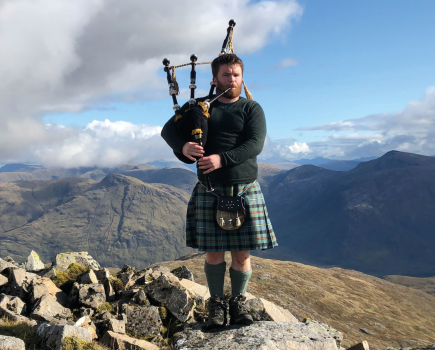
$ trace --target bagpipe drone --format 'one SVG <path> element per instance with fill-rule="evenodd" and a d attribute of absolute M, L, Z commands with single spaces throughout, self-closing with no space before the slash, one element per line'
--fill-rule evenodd
<path fill-rule="evenodd" d="M 208 97 L 204 102 L 197 102 L 195 99 L 196 79 L 196 65 L 211 64 L 211 62 L 197 63 L 197 55 L 193 54 L 189 57 L 191 62 L 177 66 L 170 66 L 170 62 L 168 58 L 163 59 L 164 71 L 166 72 L 169 89 L 169 93 L 173 101 L 173 109 L 175 113 L 174 118 L 179 135 L 187 142 L 195 142 L 204 147 L 207 140 L 209 111 L 211 104 L 231 89 L 230 87 L 217 96 L 213 96 L 215 87 L 212 81 Z M 177 68 L 185 67 L 186 66 L 191 66 L 190 79 L 190 99 L 188 100 L 189 108 L 183 114 L 181 110 L 176 97 L 179 93 L 178 83 L 176 79 L 175 70 Z M 236 22 L 230 19 L 225 39 L 223 43 L 221 51 L 219 55 L 223 55 L 229 53 L 234 53 L 232 39 Z M 207 191 L 213 191 L 208 176 L 205 175 L 207 182 Z M 243 82 L 247 99 L 253 99 L 251 95 Z"/>

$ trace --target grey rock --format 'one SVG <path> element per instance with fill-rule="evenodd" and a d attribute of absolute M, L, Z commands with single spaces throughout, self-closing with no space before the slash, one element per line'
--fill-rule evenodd
<path fill-rule="evenodd" d="M 295 322 L 299 321 L 288 311 L 262 298 L 253 298 L 255 299 L 247 300 L 245 303 L 252 316 L 255 321 L 264 321 L 287 322 Z"/>
<path fill-rule="evenodd" d="M 76 263 L 81 265 L 88 269 L 92 269 L 97 270 L 102 269 L 98 262 L 93 259 L 87 252 L 71 252 L 69 253 L 63 253 L 57 254 L 53 263 L 53 267 L 59 270 L 66 271 L 72 263 Z"/>
<path fill-rule="evenodd" d="M 97 323 L 98 327 L 98 333 L 102 338 L 106 332 L 110 331 L 121 334 L 125 334 L 125 327 L 126 323 L 122 320 L 112 319 L 107 319 L 109 320 L 104 320 Z"/>
<path fill-rule="evenodd" d="M 160 334 L 163 325 L 158 311 L 158 307 L 154 306 L 133 306 L 125 304 L 123 307 L 123 311 L 127 316 L 127 324 L 129 331 L 131 335 L 137 338 L 154 336 Z"/>
<path fill-rule="evenodd" d="M 109 270 L 105 268 L 102 268 L 102 269 L 94 271 L 96 276 L 99 282 L 100 281 L 109 278 L 110 274 Z"/>
<path fill-rule="evenodd" d="M 194 279 L 193 275 L 189 269 L 184 265 L 181 266 L 171 271 L 170 272 L 174 275 L 180 279 L 187 279 L 191 281 L 194 281 Z"/>
<path fill-rule="evenodd" d="M 0 307 L 1 307 L 10 311 L 20 316 L 23 312 L 24 307 L 25 309 L 25 304 L 19 297 L 13 296 L 9 296 L 2 293 L 1 295 L 0 293 Z"/>
<path fill-rule="evenodd" d="M 16 264 L 15 266 L 14 264 L 7 261 L 4 261 L 6 260 L 0 258 L 0 272 L 1 272 L 5 269 L 10 267 L 12 268 L 16 268 Z"/>
<path fill-rule="evenodd" d="M 36 252 L 32 250 L 30 254 L 27 259 L 26 263 L 25 268 L 27 271 L 37 271 L 45 269 L 44 263 L 41 261 L 39 256 Z"/>
<path fill-rule="evenodd" d="M 155 266 L 151 268 L 150 275 L 151 276 L 155 279 L 159 278 L 160 276 L 164 275 L 168 276 L 173 274 L 168 270 L 170 269 L 165 266 Z"/>
<path fill-rule="evenodd" d="M 90 342 L 92 341 L 92 336 L 91 332 L 87 329 L 82 327 L 78 327 L 67 325 L 55 325 L 44 323 L 37 328 L 36 333 L 40 339 L 43 344 L 50 349 L 57 350 L 62 350 L 62 342 L 64 338 L 69 337 L 74 337 Z"/>
<path fill-rule="evenodd" d="M 39 321 L 45 322 L 49 322 L 55 324 L 66 324 L 71 323 L 72 317 L 72 313 L 68 308 L 64 308 L 61 304 L 60 305 L 52 295 L 46 294 L 37 300 L 31 313 L 29 318 Z"/>
<path fill-rule="evenodd" d="M 132 273 L 132 274 L 136 272 L 135 268 L 130 266 L 126 264 L 124 264 L 120 272 L 123 273 Z"/>
<path fill-rule="evenodd" d="M 0 274 L 0 288 L 8 283 L 8 278 L 7 278 L 4 276 Z"/>
<path fill-rule="evenodd" d="M 347 349 L 350 350 L 369 350 L 369 346 L 367 342 L 368 341 L 364 341 L 361 343 L 359 343 Z"/>
<path fill-rule="evenodd" d="M 93 270 L 92 269 L 88 271 L 80 276 L 80 278 L 78 282 L 81 284 L 97 284 L 98 282 L 98 280 Z"/>
<path fill-rule="evenodd" d="M 109 279 L 107 278 L 103 278 L 101 281 L 103 284 L 106 296 L 106 300 L 109 302 L 111 302 L 115 301 L 116 297 L 116 294 Z"/>
<path fill-rule="evenodd" d="M 65 307 L 69 306 L 68 305 L 68 296 L 53 283 L 50 279 L 44 277 L 37 280 L 32 281 L 31 286 L 30 284 L 29 300 L 31 304 L 35 304 L 43 295 L 50 295 L 54 297 L 58 303 Z"/>
<path fill-rule="evenodd" d="M 125 288 L 127 289 L 132 286 L 133 286 L 135 282 L 132 277 L 133 277 L 133 272 L 122 272 L 118 274 L 118 277 L 122 282 Z"/>
<path fill-rule="evenodd" d="M 7 268 L 2 272 L 8 276 L 8 283 L 6 286 L 6 293 L 10 295 L 17 296 L 21 299 L 25 300 L 27 295 L 30 291 L 30 286 L 33 281 L 37 281 L 40 277 L 33 273 L 27 272 L 23 269 L 19 268 Z"/>
<path fill-rule="evenodd" d="M 32 320 L 24 316 L 20 315 L 17 314 L 5 308 L 0 307 L 0 317 L 3 317 L 8 319 L 11 321 L 25 323 L 29 325 L 30 326 L 34 326 L 38 323 L 34 320 Z"/>
<path fill-rule="evenodd" d="M 73 286 L 72 290 L 71 290 L 69 299 L 72 304 L 78 304 L 82 306 L 97 309 L 101 305 L 103 305 L 106 301 L 106 296 L 103 284 L 81 285 L 76 282 Z"/>
<path fill-rule="evenodd" d="M 98 338 L 95 325 L 89 316 L 84 316 L 75 322 L 74 326 L 77 327 L 82 327 L 87 329 L 91 332 L 93 339 L 97 339 Z"/>
<path fill-rule="evenodd" d="M 23 340 L 13 337 L 8 336 L 0 335 L 0 349 L 5 350 L 25 350 L 25 344 Z"/>
<path fill-rule="evenodd" d="M 195 305 L 194 299 L 188 291 L 179 283 L 178 278 L 170 274 L 172 276 L 167 276 L 163 274 L 151 283 L 146 285 L 145 292 L 149 298 L 158 302 L 165 307 L 181 322 L 185 322 L 193 316 L 193 309 Z"/>
<path fill-rule="evenodd" d="M 93 316 L 95 312 L 94 309 L 90 308 L 81 307 L 79 311 L 81 317 L 86 316 L 92 317 Z"/>
<path fill-rule="evenodd" d="M 189 329 L 188 327 L 182 332 L 175 334 L 174 339 L 174 346 L 176 350 L 187 349 L 192 350 L 196 349 L 209 350 L 233 349 L 244 350 L 282 350 L 287 349 L 310 350 L 338 350 L 335 340 L 329 334 L 327 330 L 317 324 L 313 323 L 306 324 L 297 322 L 270 322 L 260 321 L 248 327 L 231 326 L 222 331 L 205 333 L 197 326 Z"/>
<path fill-rule="evenodd" d="M 155 350 L 159 350 L 159 347 L 151 343 L 146 341 L 133 338 L 123 334 L 119 334 L 108 330 L 102 339 L 102 343 L 109 347 L 116 350 L 132 349 Z"/>
<path fill-rule="evenodd" d="M 142 306 L 149 306 L 150 304 L 149 300 L 148 299 L 144 290 L 139 290 L 138 292 L 134 294 L 130 300 L 130 303 L 136 304 Z"/>

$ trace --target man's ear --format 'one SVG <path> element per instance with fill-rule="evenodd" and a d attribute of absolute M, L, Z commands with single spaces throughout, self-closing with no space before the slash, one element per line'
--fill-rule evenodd
<path fill-rule="evenodd" d="M 217 85 L 217 81 L 216 77 L 213 77 L 212 81 L 214 85 Z"/>

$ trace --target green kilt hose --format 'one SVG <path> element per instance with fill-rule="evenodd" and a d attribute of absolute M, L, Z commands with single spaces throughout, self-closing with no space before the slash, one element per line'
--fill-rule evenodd
<path fill-rule="evenodd" d="M 212 252 L 221 251 L 236 251 L 261 249 L 263 250 L 272 248 L 277 245 L 276 238 L 270 221 L 262 192 L 259 184 L 256 179 L 253 183 L 249 184 L 228 185 L 220 184 L 213 184 L 214 191 L 215 195 L 206 191 L 206 187 L 202 184 L 198 182 L 194 189 L 190 200 L 188 204 L 186 222 L 186 245 L 193 248 L 197 248 L 200 251 L 208 251 Z M 225 230 L 219 227 L 216 221 L 216 212 L 217 196 L 221 197 L 226 196 L 235 196 L 241 194 L 245 199 L 245 207 L 246 209 L 245 220 L 241 227 L 235 230 Z"/>

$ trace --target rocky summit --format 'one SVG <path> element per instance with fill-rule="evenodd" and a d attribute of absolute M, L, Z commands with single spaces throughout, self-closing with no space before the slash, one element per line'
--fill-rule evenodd
<path fill-rule="evenodd" d="M 207 319 L 207 301 L 210 296 L 207 287 L 194 281 L 196 277 L 203 280 L 188 256 L 180 261 L 191 263 L 180 265 L 175 261 L 152 265 L 140 270 L 128 265 L 115 271 L 104 268 L 87 252 L 70 252 L 58 254 L 53 262 L 40 269 L 40 264 L 27 264 L 31 261 L 41 261 L 36 252 L 32 251 L 26 263 L 17 264 L 10 258 L 0 260 L 0 350 L 29 349 L 95 349 L 175 349 L 179 350 L 208 349 L 251 349 L 344 350 L 346 342 L 342 332 L 321 321 L 308 318 L 301 319 L 299 314 L 293 315 L 290 310 L 267 300 L 263 296 L 246 293 L 248 309 L 255 322 L 250 326 L 227 326 L 222 329 L 205 332 L 202 327 Z M 414 349 L 435 349 L 429 342 L 415 341 Z M 352 343 L 352 349 L 369 349 L 369 342 Z M 256 270 L 264 268 L 258 263 L 259 258 L 253 258 Z M 382 349 L 374 345 L 371 349 Z M 191 271 L 187 265 L 193 266 Z"/>
<path fill-rule="evenodd" d="M 343 338 L 342 333 L 325 324 L 309 320 L 300 322 L 287 310 L 264 299 L 247 294 L 250 311 L 256 323 L 250 327 L 228 326 L 220 331 L 204 332 L 202 328 L 207 315 L 206 308 L 209 295 L 207 288 L 193 281 L 193 275 L 185 265 L 171 270 L 165 266 L 155 265 L 139 270 L 127 265 L 113 275 L 85 252 L 69 252 L 57 255 L 52 265 L 41 270 L 39 264 L 25 264 L 19 265 L 0 259 L 2 282 L 0 289 L 0 315 L 2 319 L 0 326 L 0 349 L 21 349 L 30 348 L 25 335 L 13 337 L 5 333 L 11 321 L 31 327 L 35 340 L 32 349 L 66 349 L 71 342 L 97 343 L 111 349 L 287 349 L 340 349 Z M 36 252 L 32 251 L 28 261 L 40 261 Z"/>

